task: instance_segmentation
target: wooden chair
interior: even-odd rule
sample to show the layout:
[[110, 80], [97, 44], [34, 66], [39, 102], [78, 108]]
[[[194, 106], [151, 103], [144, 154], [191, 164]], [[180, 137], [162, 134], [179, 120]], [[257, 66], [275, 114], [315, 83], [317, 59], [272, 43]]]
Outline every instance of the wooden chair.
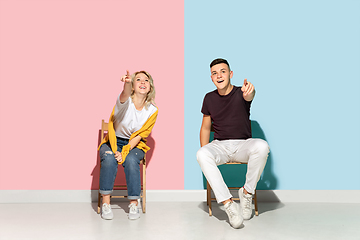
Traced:
[[[209, 216], [212, 216], [212, 208], [211, 201], [216, 200], [216, 198], [212, 198], [211, 195], [211, 187], [207, 180], [207, 204], [209, 207]], [[255, 208], [255, 215], [258, 216], [258, 206], [257, 202], [256, 189], [255, 192], [253, 195], [254, 204]], [[246, 164], [247, 166], [247, 163], [234, 162], [230, 162], [222, 165], [226, 165], [241, 164]], [[240, 187], [227, 187], [230, 189], [240, 189]], [[213, 125], [211, 125], [211, 132], [214, 132]], [[239, 198], [232, 198], [235, 200], [239, 200]], [[251, 125], [251, 122], [250, 123]]]
[[[140, 196], [142, 200], [142, 209], [144, 214], [146, 211], [146, 157], [144, 154], [144, 158], [143, 158], [140, 163], [142, 166], [142, 184], [141, 182], [142, 195]], [[108, 130], [108, 123], [103, 120], [102, 121], [100, 139], [102, 140], [107, 132]], [[114, 190], [127, 190], [127, 186], [125, 185], [114, 185]], [[97, 209], [98, 215], [100, 212], [101, 202], [102, 196], [99, 191], [98, 196], [98, 211]], [[127, 198], [127, 195], [111, 195], [111, 198]]]

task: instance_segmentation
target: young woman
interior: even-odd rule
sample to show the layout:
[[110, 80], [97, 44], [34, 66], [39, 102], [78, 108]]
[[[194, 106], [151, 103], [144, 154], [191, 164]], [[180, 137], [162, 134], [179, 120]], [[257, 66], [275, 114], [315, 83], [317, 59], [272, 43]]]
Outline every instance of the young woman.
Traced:
[[125, 83], [123, 90], [117, 99], [109, 120], [109, 128], [107, 136], [105, 137], [99, 147], [99, 152], [101, 161], [100, 180], [100, 192], [102, 195], [102, 210], [101, 217], [108, 220], [113, 218], [113, 215], [110, 204], [110, 194], [112, 193], [115, 179], [117, 174], [118, 164], [122, 164], [125, 172], [128, 192], [128, 199], [130, 200], [129, 211], [129, 219], [138, 219], [140, 215], [137, 205], [141, 190], [140, 175], [140, 162], [143, 158], [146, 151], [150, 149], [146, 144], [146, 139], [151, 132], [157, 118], [158, 110], [154, 103], [155, 94], [155, 90], [152, 77], [148, 72], [144, 71], [135, 72], [131, 77], [128, 70], [127, 74], [121, 77], [121, 81]]

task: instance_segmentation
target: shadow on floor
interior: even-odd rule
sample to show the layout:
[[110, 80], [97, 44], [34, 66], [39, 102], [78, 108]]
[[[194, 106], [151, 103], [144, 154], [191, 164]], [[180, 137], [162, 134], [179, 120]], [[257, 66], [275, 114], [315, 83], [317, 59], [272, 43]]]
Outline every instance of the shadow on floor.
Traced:
[[273, 211], [284, 207], [285, 205], [284, 203], [278, 202], [268, 202], [261, 204], [258, 208], [259, 216], [264, 213]]
[[[284, 207], [286, 205], [285, 204], [278, 201], [273, 201], [275, 202], [258, 202], [258, 208], [259, 216], [256, 217], [258, 217], [267, 212], [270, 212]], [[216, 201], [212, 201], [212, 216], [217, 218], [219, 221], [224, 220], [228, 221], [228, 217], [222, 204], [218, 204]], [[201, 209], [208, 214], [209, 214], [209, 207], [208, 207], [206, 202], [202, 202], [197, 206]], [[255, 217], [255, 212], [253, 209], [253, 213], [252, 218]], [[239, 200], [235, 202], [239, 203]]]
[[[224, 221], [228, 223], [229, 225], [229, 219], [222, 204], [220, 205], [219, 205], [215, 202], [213, 202], [212, 205], [212, 213], [213, 215], [208, 217], [214, 217], [220, 221]], [[206, 202], [203, 202], [199, 204], [198, 207], [208, 214], [209, 214], [209, 209]], [[243, 223], [239, 229], [241, 229], [244, 227]]]

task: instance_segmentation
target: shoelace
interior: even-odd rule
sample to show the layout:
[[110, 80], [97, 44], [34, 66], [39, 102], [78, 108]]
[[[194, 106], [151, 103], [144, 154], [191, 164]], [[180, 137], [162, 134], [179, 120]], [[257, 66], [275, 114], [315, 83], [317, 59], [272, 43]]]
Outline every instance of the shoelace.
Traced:
[[105, 204], [104, 206], [103, 204], [103, 212], [109, 212], [111, 208], [110, 209], [110, 205]]
[[247, 211], [251, 211], [251, 209], [252, 197], [244, 197], [245, 203], [245, 209], [243, 210]]
[[231, 217], [235, 216], [236, 214], [234, 212], [233, 206], [234, 208], [234, 206], [231, 202], [231, 204], [227, 209]]
[[132, 202], [129, 206], [130, 210], [128, 211], [133, 212], [137, 212], [137, 206], [133, 203]]

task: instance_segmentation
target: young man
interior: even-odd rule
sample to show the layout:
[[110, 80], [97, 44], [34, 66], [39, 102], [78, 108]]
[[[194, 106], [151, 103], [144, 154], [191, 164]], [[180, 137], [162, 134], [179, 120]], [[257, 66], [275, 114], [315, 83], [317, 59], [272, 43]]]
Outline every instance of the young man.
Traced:
[[[211, 78], [217, 89], [206, 94], [203, 103], [202, 111], [203, 115], [202, 125], [200, 131], [200, 141], [201, 147], [197, 153], [197, 160], [204, 174], [213, 190], [218, 203], [224, 204], [225, 210], [229, 218], [230, 224], [235, 228], [239, 228], [244, 220], [250, 219], [252, 212], [252, 195], [255, 191], [257, 183], [266, 164], [269, 148], [267, 142], [261, 139], [255, 139], [251, 138], [251, 123], [249, 119], [251, 103], [255, 95], [254, 85], [245, 79], [242, 87], [233, 86], [230, 81], [233, 75], [228, 62], [224, 59], [215, 59], [210, 63], [211, 74]], [[239, 189], [240, 206], [232, 200], [232, 196], [217, 166], [229, 162], [239, 162], [248, 163], [247, 168], [246, 181], [244, 187]], [[211, 125], [213, 125], [214, 133], [214, 140], [209, 144]]]

